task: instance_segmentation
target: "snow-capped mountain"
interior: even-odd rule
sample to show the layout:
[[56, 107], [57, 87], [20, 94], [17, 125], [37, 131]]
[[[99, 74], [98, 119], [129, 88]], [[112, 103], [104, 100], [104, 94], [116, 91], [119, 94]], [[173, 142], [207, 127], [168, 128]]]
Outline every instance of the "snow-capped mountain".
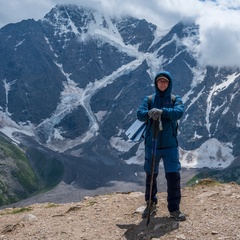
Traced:
[[[171, 72], [174, 80], [173, 93], [182, 96], [187, 110], [179, 123], [179, 144], [181, 148], [182, 166], [188, 168], [225, 168], [240, 156], [240, 107], [239, 103], [240, 95], [240, 69], [219, 68], [201, 65], [198, 52], [199, 42], [198, 25], [179, 23], [167, 32], [144, 20], [129, 17], [113, 19], [95, 10], [72, 5], [57, 5], [40, 21], [26, 20], [16, 24], [10, 24], [0, 29], [0, 130], [17, 141], [29, 144], [29, 139], [37, 141], [40, 145], [69, 157], [77, 158], [79, 164], [98, 164], [109, 167], [119, 164], [128, 165], [136, 171], [143, 162], [143, 142], [139, 143], [129, 142], [124, 132], [135, 121], [137, 108], [145, 96], [154, 93], [153, 80], [156, 73], [163, 69]], [[77, 173], [69, 182], [80, 179]]]

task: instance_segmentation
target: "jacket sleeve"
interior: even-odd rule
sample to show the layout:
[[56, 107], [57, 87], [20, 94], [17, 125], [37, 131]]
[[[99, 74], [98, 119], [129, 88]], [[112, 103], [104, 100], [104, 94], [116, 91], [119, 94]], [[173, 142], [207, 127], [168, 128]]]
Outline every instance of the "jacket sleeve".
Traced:
[[147, 121], [149, 119], [148, 114], [149, 109], [148, 108], [148, 96], [146, 96], [143, 100], [143, 101], [139, 107], [137, 111], [137, 118], [138, 120], [144, 122], [142, 121]]
[[178, 120], [182, 117], [185, 110], [185, 108], [182, 100], [180, 96], [177, 95], [174, 102], [173, 108], [162, 108], [163, 111], [162, 116], [163, 117], [170, 120], [174, 120], [174, 121]]

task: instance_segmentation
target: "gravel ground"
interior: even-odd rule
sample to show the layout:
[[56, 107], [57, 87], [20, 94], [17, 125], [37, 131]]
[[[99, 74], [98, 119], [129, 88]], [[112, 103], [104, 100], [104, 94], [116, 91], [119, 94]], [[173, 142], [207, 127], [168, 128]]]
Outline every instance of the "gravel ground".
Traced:
[[0, 210], [0, 240], [31, 240], [35, 239], [60, 240], [78, 240], [82, 239], [87, 240], [139, 240], [143, 239], [178, 240], [221, 240], [225, 239], [232, 240], [240, 240], [240, 185], [232, 183], [230, 184], [200, 184], [194, 187], [184, 187], [182, 190], [182, 197], [181, 210], [187, 215], [187, 220], [183, 222], [177, 222], [169, 217], [166, 204], [166, 192], [158, 192], [159, 203], [157, 209], [157, 213], [151, 217], [150, 224], [146, 227], [146, 219], [141, 219], [141, 212], [144, 207], [144, 196], [142, 192], [116, 193], [107, 194], [90, 197], [84, 197], [81, 201], [77, 202], [62, 204], [50, 203], [36, 203], [22, 208], [10, 207]]

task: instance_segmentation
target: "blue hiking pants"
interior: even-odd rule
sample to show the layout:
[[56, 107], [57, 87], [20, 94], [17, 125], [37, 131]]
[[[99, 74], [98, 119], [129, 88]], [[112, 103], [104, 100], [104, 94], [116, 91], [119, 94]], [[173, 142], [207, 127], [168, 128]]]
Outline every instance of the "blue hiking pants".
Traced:
[[[179, 158], [178, 148], [168, 148], [170, 149], [157, 150], [155, 160], [153, 180], [153, 184], [151, 200], [157, 204], [158, 200], [156, 195], [158, 190], [157, 187], [157, 177], [158, 175], [160, 161], [162, 158], [165, 172], [165, 177], [167, 181], [167, 193], [168, 209], [170, 212], [174, 211], [179, 210], [179, 208], [181, 197], [180, 173], [181, 167], [180, 163]], [[151, 173], [152, 161], [152, 149], [146, 145], [145, 150], [145, 158], [144, 169], [146, 173], [146, 183], [145, 196], [145, 200], [148, 201], [150, 196]]]
[[[175, 148], [161, 149], [162, 150], [157, 149], [156, 152], [155, 162], [154, 173], [158, 173], [160, 161], [162, 158], [163, 162], [165, 173], [172, 172], [179, 172], [181, 169], [181, 164], [179, 160], [179, 154], [178, 149], [177, 147], [173, 147]], [[152, 148], [148, 146], [145, 146], [145, 158], [144, 169], [147, 174], [151, 174], [152, 162]]]

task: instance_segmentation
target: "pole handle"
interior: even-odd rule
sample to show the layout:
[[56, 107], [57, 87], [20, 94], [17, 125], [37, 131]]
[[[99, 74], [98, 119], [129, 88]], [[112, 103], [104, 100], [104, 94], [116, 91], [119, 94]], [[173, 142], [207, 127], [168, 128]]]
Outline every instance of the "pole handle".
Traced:
[[159, 117], [159, 130], [162, 131], [163, 129], [161, 117]]

